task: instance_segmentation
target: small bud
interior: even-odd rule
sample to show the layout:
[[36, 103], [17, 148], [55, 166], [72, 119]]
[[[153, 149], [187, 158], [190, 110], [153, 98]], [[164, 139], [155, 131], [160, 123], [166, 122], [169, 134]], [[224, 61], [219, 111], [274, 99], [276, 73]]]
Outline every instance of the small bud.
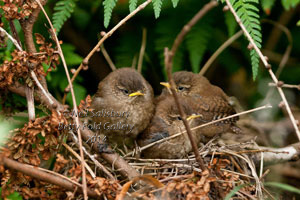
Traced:
[[81, 68], [85, 71], [88, 70], [88, 65], [83, 65], [83, 68]]
[[250, 44], [246, 47], [250, 50], [251, 50], [255, 47], [251, 44], [253, 43], [248, 43]]
[[77, 70], [73, 68], [70, 70], [73, 75], [76, 71]]
[[278, 81], [277, 83], [277, 87], [282, 87], [284, 83], [283, 81]]
[[229, 7], [227, 5], [223, 7], [223, 12], [225, 12], [229, 10]]
[[100, 34], [102, 37], [106, 35], [106, 32], [102, 31], [101, 30]]
[[269, 58], [266, 56], [264, 56], [267, 62], [268, 60], [269, 62]]
[[88, 60], [86, 59], [84, 59], [82, 63], [85, 67], [86, 66], [88, 65]]
[[285, 106], [284, 102], [282, 101], [277, 105], [281, 108], [284, 108]]
[[64, 92], [67, 93], [71, 92], [70, 91], [70, 87], [66, 87], [68, 88], [65, 88]]
[[266, 65], [268, 66], [265, 66], [267, 70], [271, 69], [271, 65], [269, 64]]

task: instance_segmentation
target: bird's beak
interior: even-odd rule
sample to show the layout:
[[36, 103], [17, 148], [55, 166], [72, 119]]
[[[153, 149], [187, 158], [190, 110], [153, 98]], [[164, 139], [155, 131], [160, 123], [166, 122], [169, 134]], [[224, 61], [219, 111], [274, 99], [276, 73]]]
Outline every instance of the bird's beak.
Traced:
[[192, 115], [187, 118], [188, 121], [196, 118], [203, 117], [203, 115]]
[[171, 87], [171, 85], [167, 82], [160, 82], [161, 85], [165, 86], [165, 87], [170, 89]]
[[144, 96], [144, 93], [142, 93], [139, 91], [129, 94], [130, 97], [137, 96]]

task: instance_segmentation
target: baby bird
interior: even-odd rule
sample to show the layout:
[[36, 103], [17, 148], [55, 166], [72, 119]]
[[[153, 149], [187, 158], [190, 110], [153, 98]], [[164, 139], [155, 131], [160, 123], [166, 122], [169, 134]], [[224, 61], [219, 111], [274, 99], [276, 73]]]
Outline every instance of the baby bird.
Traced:
[[99, 83], [97, 91], [92, 100], [91, 108], [94, 109], [92, 120], [97, 123], [101, 123], [100, 133], [105, 135], [108, 139], [110, 143], [114, 143], [121, 147], [124, 144], [131, 145], [138, 134], [144, 130], [148, 125], [153, 115], [154, 109], [153, 99], [154, 101], [153, 89], [145, 79], [136, 70], [129, 68], [121, 68], [111, 73]]
[[[176, 90], [179, 95], [191, 97], [195, 99], [200, 99], [196, 102], [202, 102], [202, 109], [209, 113], [213, 116], [211, 120], [215, 120], [231, 115], [236, 114], [236, 112], [232, 105], [231, 106], [229, 102], [229, 98], [222, 89], [216, 86], [211, 84], [204, 76], [190, 72], [184, 71], [180, 71], [173, 74], [173, 78], [176, 85]], [[240, 133], [241, 131], [235, 124], [239, 117], [235, 117], [218, 123], [227, 123], [231, 124], [230, 129], [236, 133]], [[160, 97], [158, 97], [158, 101], [170, 95], [170, 87], [169, 83], [160, 83], [167, 87], [164, 88]]]
[[[143, 133], [139, 135], [138, 140], [138, 145], [143, 146], [168, 137], [184, 131], [186, 130], [181, 118], [176, 104], [172, 96], [168, 96], [158, 103], [156, 107], [155, 114], [149, 126]], [[142, 151], [142, 156], [148, 158], [181, 158], [193, 150], [190, 141], [186, 132], [181, 135], [166, 141], [156, 144], [149, 148]], [[191, 98], [179, 96], [179, 100], [184, 112], [188, 116], [197, 115], [194, 111], [192, 106], [194, 105]], [[201, 136], [198, 129], [191, 132], [194, 139], [197, 144], [199, 144], [200, 138]], [[199, 120], [192, 119], [188, 121], [191, 127], [196, 126], [195, 122]]]

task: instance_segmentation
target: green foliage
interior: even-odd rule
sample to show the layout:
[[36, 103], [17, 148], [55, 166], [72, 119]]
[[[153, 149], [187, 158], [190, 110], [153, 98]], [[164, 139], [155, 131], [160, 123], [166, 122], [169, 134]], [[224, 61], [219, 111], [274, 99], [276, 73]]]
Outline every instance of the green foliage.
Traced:
[[264, 11], [268, 14], [269, 14], [273, 6], [274, 6], [275, 0], [261, 0], [261, 5]]
[[240, 185], [236, 187], [233, 188], [226, 196], [224, 200], [230, 200], [236, 193], [237, 192], [241, 189], [247, 185], [243, 184], [241, 185]]
[[230, 36], [232, 36], [234, 34], [236, 29], [238, 25], [232, 13], [230, 12], [225, 12], [225, 22], [227, 26], [228, 34]]
[[75, 5], [75, 0], [62, 0], [60, 1], [59, 1], [55, 4], [53, 16], [53, 26], [56, 30], [57, 35], [58, 34], [60, 30], [63, 25], [67, 20], [69, 18], [70, 18], [72, 13], [73, 13]]
[[129, 0], [129, 8], [130, 12], [132, 12], [136, 9], [137, 5], [137, 1], [139, 0]]
[[289, 10], [291, 8], [295, 8], [300, 2], [300, 0], [281, 0], [281, 2], [283, 6], [286, 10]]
[[297, 26], [300, 26], [300, 19], [297, 23]]
[[75, 52], [75, 47], [73, 45], [69, 44], [65, 43], [67, 44], [63, 44], [61, 45], [65, 58], [66, 62], [68, 66], [78, 65], [82, 62], [83, 58], [77, 54]]
[[202, 21], [193, 27], [186, 37], [186, 43], [187, 49], [189, 53], [189, 57], [193, 73], [198, 73], [200, 69], [200, 64], [207, 47], [208, 42], [211, 37], [213, 30], [210, 23], [209, 23], [208, 19]]
[[174, 8], [178, 6], [177, 5], [179, 1], [180, 0], [171, 0]]
[[276, 187], [276, 188], [291, 192], [295, 193], [300, 194], [300, 189], [294, 187], [287, 184], [275, 182], [267, 182], [263, 184], [265, 185], [263, 186], [269, 186]]
[[[10, 200], [22, 200], [23, 199], [21, 195], [17, 192], [13, 192], [13, 193], [9, 195], [6, 197], [5, 198], [5, 199]], [[2, 189], [0, 186], [0, 200], [4, 200], [1, 198]]]
[[113, 8], [115, 7], [118, 0], [105, 0], [103, 1], [104, 9], [104, 27], [107, 28], [109, 24], [111, 17]]
[[[258, 48], [261, 48], [262, 36], [261, 32], [261, 28], [259, 20], [259, 14], [258, 16], [259, 9], [256, 7], [258, 3], [258, 0], [229, 0], [237, 14], [241, 20], [241, 21], [250, 35], [253, 39]], [[259, 57], [257, 53], [256, 53], [254, 49], [253, 48], [250, 52], [251, 62], [252, 66], [253, 78], [255, 80], [257, 76], [258, 72], [259, 64]]]
[[160, 15], [162, 3], [162, 0], [153, 0], [152, 3], [153, 1], [153, 6], [155, 17], [156, 18], [158, 18]]

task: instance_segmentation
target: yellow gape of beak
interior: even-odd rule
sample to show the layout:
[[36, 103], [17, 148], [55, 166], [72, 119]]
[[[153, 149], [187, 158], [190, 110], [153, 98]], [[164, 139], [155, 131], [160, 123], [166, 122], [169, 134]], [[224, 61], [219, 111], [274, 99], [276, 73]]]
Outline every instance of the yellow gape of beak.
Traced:
[[140, 91], [135, 92], [128, 95], [131, 97], [136, 96], [143, 96], [145, 94], [140, 92]]
[[196, 118], [203, 117], [203, 115], [192, 115], [187, 118], [188, 121]]
[[161, 85], [165, 86], [165, 87], [170, 89], [171, 87], [171, 85], [167, 82], [160, 82]]

